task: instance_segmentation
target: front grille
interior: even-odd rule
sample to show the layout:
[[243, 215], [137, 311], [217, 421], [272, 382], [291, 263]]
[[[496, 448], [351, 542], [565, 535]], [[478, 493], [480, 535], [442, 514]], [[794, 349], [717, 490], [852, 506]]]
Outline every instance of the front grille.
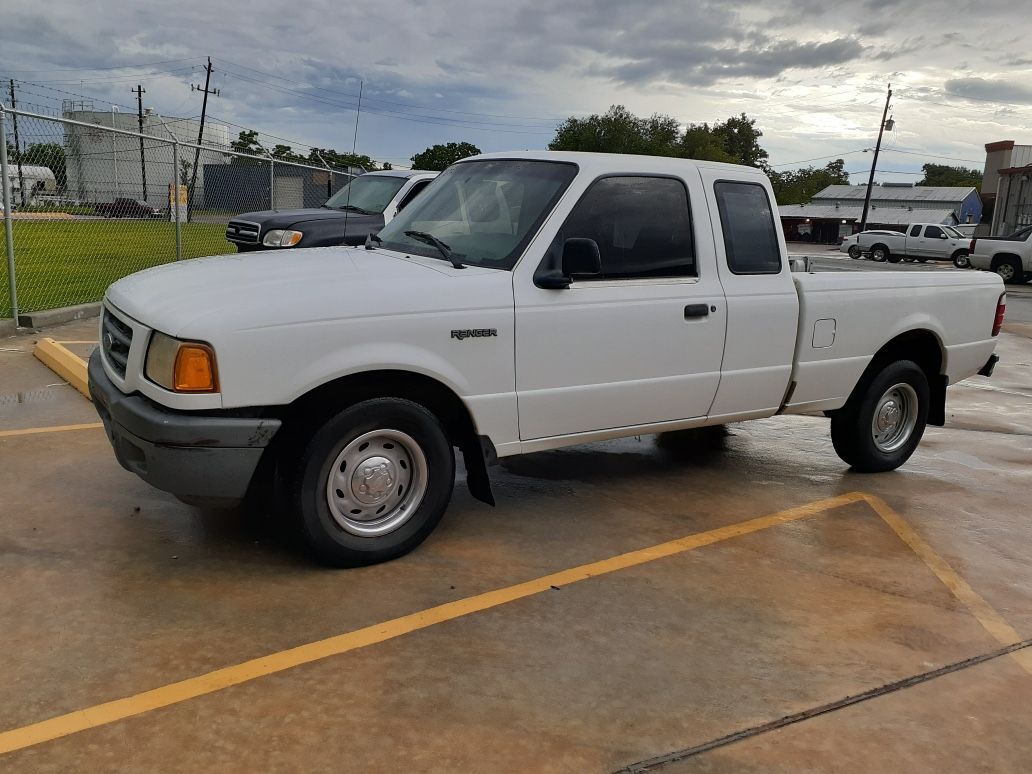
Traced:
[[230, 221], [226, 230], [226, 239], [233, 242], [237, 242], [249, 244], [257, 244], [259, 240], [260, 230], [260, 226], [251, 222], [241, 221]]
[[133, 329], [105, 309], [103, 315], [101, 347], [105, 358], [119, 376], [125, 378], [129, 352], [133, 336]]

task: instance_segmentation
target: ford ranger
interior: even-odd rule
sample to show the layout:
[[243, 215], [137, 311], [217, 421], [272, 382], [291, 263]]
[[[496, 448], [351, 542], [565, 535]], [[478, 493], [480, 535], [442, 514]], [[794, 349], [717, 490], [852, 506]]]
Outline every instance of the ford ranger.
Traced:
[[375, 233], [409, 204], [439, 173], [414, 170], [385, 170], [363, 174], [354, 178], [318, 208], [277, 210], [245, 213], [234, 217], [227, 225], [225, 238], [237, 247], [238, 252], [286, 248], [320, 247], [346, 244], [361, 245], [370, 233]]
[[90, 390], [121, 465], [186, 501], [235, 501], [272, 481], [313, 555], [332, 565], [355, 566], [396, 558], [417, 546], [441, 519], [452, 495], [456, 447], [464, 457], [468, 488], [476, 498], [493, 504], [488, 467], [499, 458], [594, 441], [789, 414], [826, 412], [836, 453], [856, 471], [891, 471], [910, 458], [927, 424], [944, 424], [946, 385], [979, 373], [990, 376], [1005, 305], [1002, 281], [988, 273], [792, 272], [768, 179], [755, 168], [669, 158], [554, 152], [526, 152], [475, 156], [452, 165], [422, 195], [362, 246], [305, 250], [287, 263], [270, 254], [205, 258], [159, 266], [117, 281], [105, 294], [100, 347], [89, 362]]

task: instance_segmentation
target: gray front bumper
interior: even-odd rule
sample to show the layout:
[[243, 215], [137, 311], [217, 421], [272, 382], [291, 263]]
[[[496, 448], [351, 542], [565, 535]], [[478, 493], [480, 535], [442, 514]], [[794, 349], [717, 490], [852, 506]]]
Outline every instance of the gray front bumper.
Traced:
[[273, 418], [203, 415], [166, 409], [139, 395], [124, 395], [110, 380], [104, 370], [100, 351], [95, 351], [88, 362], [89, 390], [120, 464], [156, 488], [184, 497], [239, 500], [244, 497], [264, 450], [281, 426], [281, 421]]

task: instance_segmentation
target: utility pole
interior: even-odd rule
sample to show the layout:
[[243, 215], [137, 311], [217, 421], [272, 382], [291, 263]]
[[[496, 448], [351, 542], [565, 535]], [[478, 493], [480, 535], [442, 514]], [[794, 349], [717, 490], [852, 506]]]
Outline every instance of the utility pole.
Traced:
[[[198, 146], [202, 145], [207, 103], [209, 94], [217, 96], [221, 92], [217, 89], [213, 90], [209, 89], [212, 67], [210, 55], [207, 59], [205, 83], [203, 88], [196, 85], [191, 86], [192, 91], [196, 90], [203, 92], [202, 108], [197, 142]], [[194, 190], [196, 183], [199, 160], [200, 148], [195, 148], [195, 159], [191, 175], [191, 181], [188, 194], [187, 221], [191, 220], [192, 216]]]
[[[22, 166], [22, 154], [19, 139], [17, 114], [12, 112], [11, 117], [12, 117], [15, 149], [19, 183], [19, 195], [21, 202], [21, 206], [25, 207], [27, 203]], [[10, 91], [11, 109], [16, 110], [15, 90], [14, 79], [9, 80]]]
[[878, 158], [884, 130], [886, 127], [886, 121], [892, 95], [891, 84], [888, 87], [886, 100], [871, 168], [859, 231], [866, 230], [869, 208]]
[[140, 151], [141, 171], [143, 194], [143, 200], [147, 201], [148, 195], [144, 141], [143, 137], [144, 129], [142, 95], [147, 92], [139, 83], [136, 89], [130, 90], [137, 95], [138, 107], [138, 124], [140, 136]]

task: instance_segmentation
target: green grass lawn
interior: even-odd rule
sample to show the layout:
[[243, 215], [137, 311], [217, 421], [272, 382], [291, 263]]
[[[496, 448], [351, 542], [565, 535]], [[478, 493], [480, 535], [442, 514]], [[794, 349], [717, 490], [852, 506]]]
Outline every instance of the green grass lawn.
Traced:
[[[107, 220], [15, 220], [13, 224], [14, 246], [20, 312], [30, 312], [98, 301], [112, 282], [136, 271], [175, 260], [175, 229], [172, 223], [159, 221]], [[235, 248], [224, 239], [225, 227], [222, 223], [183, 223], [182, 228], [182, 255], [186, 258], [234, 252]], [[0, 317], [10, 317], [11, 313], [7, 282], [6, 249], [4, 245], [0, 274]]]

